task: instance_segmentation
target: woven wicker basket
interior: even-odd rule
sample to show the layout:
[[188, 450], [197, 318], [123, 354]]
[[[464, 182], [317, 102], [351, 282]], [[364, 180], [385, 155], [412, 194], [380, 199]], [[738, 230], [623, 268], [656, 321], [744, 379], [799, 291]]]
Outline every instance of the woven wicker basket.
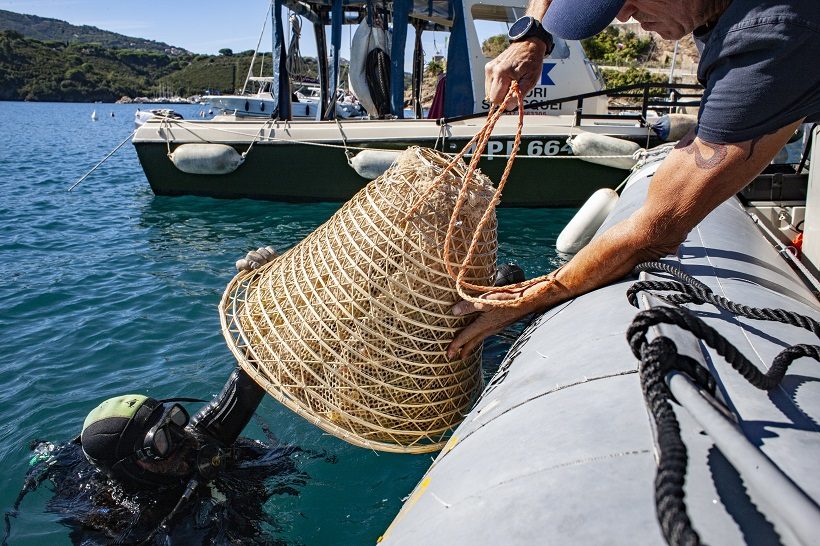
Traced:
[[[452, 316], [449, 310], [460, 298], [442, 256], [445, 237], [467, 166], [460, 161], [447, 172], [432, 192], [425, 193], [453, 159], [432, 150], [414, 147], [404, 151], [385, 174], [368, 184], [324, 224], [288, 252], [258, 270], [238, 274], [227, 287], [219, 307], [224, 336], [241, 366], [277, 400], [324, 430], [355, 445], [384, 451], [418, 453], [441, 449], [449, 431], [462, 420], [482, 388], [481, 347], [461, 360], [448, 361], [445, 356], [446, 345], [471, 319]], [[493, 188], [488, 178], [477, 171], [471, 178], [451, 242], [450, 261], [455, 270], [464, 261], [476, 227], [492, 198]], [[492, 285], [496, 264], [496, 220], [494, 214], [482, 230], [464, 279], [478, 285]], [[424, 202], [408, 217], [408, 212], [423, 198]]]

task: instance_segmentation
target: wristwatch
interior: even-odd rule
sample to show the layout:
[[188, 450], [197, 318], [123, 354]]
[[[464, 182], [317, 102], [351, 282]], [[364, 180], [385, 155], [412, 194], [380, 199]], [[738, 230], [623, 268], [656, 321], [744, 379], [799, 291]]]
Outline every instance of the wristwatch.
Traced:
[[523, 16], [513, 23], [508, 32], [508, 36], [511, 43], [522, 41], [529, 38], [535, 38], [543, 42], [546, 46], [546, 51], [545, 56], [549, 55], [553, 50], [554, 44], [551, 34], [544, 29], [539, 20], [529, 16]]

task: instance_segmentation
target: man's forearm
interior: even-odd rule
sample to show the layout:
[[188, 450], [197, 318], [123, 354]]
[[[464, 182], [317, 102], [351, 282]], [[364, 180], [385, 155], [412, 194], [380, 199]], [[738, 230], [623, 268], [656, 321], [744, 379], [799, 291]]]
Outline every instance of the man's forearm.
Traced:
[[617, 224], [590, 243], [556, 274], [556, 287], [544, 295], [544, 307], [548, 307], [562, 300], [582, 294], [623, 277], [639, 263], [673, 253], [691, 230], [712, 210], [746, 186], [766, 165], [799, 125], [799, 121], [774, 133], [754, 140], [735, 144], [712, 144], [697, 139], [683, 140], [658, 169], [651, 182], [645, 203], [629, 218]]
[[539, 20], [543, 19], [546, 13], [547, 9], [549, 5], [552, 0], [530, 0], [530, 1], [524, 14], [533, 17]]

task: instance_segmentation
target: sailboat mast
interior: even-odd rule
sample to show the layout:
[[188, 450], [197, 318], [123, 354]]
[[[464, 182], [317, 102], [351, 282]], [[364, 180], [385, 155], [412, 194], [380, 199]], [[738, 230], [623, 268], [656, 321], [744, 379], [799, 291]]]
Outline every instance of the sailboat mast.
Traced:
[[268, 8], [265, 15], [262, 29], [260, 33], [257, 45], [254, 51], [242, 90], [243, 95], [246, 91], [249, 80], [252, 75], [253, 68], [257, 54], [259, 50], [261, 43], [266, 27], [268, 19], [270, 15], [273, 4], [273, 0], [269, 2]]

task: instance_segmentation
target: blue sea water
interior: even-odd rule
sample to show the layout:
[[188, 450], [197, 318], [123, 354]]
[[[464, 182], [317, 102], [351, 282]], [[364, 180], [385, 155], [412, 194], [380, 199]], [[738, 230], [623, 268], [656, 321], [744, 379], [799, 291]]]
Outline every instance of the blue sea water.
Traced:
[[[138, 392], [158, 398], [184, 396], [208, 399], [220, 390], [235, 364], [220, 331], [217, 308], [221, 293], [234, 272], [234, 262], [248, 250], [266, 243], [283, 250], [299, 241], [337, 210], [339, 203], [293, 204], [194, 197], [157, 197], [152, 194], [130, 142], [71, 193], [66, 190], [133, 130], [134, 105], [0, 102], [0, 371], [0, 460], [3, 469], [0, 508], [10, 510], [22, 485], [30, 456], [29, 443], [36, 438], [64, 442], [78, 434], [86, 413], [109, 396]], [[380, 454], [352, 446], [326, 434], [266, 396], [258, 413], [281, 441], [329, 454], [333, 457], [299, 460], [300, 469], [311, 477], [296, 496], [274, 497], [266, 506], [280, 525], [271, 539], [297, 544], [374, 544], [432, 460], [430, 455]], [[542, 273], [560, 263], [553, 246], [558, 233], [575, 211], [568, 209], [500, 209], [499, 218], [500, 258], [519, 263], [530, 277]], [[68, 531], [44, 508], [50, 492], [43, 486], [24, 500], [19, 516], [11, 520], [10, 545], [69, 544]], [[484, 366], [488, 374], [498, 366], [517, 329], [487, 341]], [[248, 436], [265, 439], [255, 421], [245, 430]], [[186, 117], [194, 117], [201, 106], [175, 107]], [[95, 109], [100, 119], [90, 120]]]

